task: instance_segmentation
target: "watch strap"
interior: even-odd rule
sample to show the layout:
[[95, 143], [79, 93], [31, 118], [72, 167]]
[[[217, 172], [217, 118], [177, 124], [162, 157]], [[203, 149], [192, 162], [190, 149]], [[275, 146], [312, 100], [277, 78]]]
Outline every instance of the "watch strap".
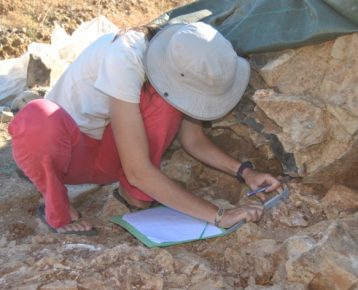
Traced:
[[236, 177], [241, 183], [245, 183], [245, 180], [242, 174], [243, 174], [244, 170], [248, 168], [253, 169], [254, 169], [254, 165], [249, 161], [244, 161], [246, 162], [242, 162], [237, 172], [236, 173]]

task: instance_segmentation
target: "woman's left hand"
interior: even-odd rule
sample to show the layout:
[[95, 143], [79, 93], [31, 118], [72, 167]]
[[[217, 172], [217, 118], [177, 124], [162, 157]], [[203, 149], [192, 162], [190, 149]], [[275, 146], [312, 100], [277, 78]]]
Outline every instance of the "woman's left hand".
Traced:
[[[256, 190], [257, 189], [264, 186], [268, 186], [265, 192], [269, 192], [274, 191], [280, 188], [281, 184], [279, 180], [271, 175], [267, 173], [265, 173], [259, 172], [249, 168], [246, 168], [242, 175], [245, 180], [245, 182], [252, 190]], [[258, 193], [257, 195], [263, 202], [265, 199], [265, 195], [262, 193]]]

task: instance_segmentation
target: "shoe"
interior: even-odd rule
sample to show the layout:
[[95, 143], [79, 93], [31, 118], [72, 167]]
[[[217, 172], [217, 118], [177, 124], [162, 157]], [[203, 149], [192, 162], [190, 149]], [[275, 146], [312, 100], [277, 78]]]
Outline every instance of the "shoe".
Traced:
[[153, 201], [149, 207], [145, 208], [141, 208], [130, 204], [120, 193], [120, 189], [118, 188], [117, 188], [113, 190], [113, 197], [117, 199], [118, 201], [122, 203], [128, 208], [130, 212], [134, 212], [136, 211], [151, 208], [160, 205], [160, 203]]
[[91, 229], [86, 231], [66, 231], [60, 232], [55, 228], [48, 224], [46, 220], [45, 209], [45, 205], [41, 203], [37, 209], [37, 217], [48, 227], [51, 232], [61, 234], [68, 234], [79, 235], [90, 236], [94, 236], [98, 234], [96, 229], [94, 228]]

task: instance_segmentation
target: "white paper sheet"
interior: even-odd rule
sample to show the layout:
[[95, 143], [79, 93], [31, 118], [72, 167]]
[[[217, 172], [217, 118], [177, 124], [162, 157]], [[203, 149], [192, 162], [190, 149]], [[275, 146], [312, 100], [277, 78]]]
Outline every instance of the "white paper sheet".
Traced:
[[130, 224], [155, 243], [176, 242], [199, 239], [205, 227], [206, 228], [202, 238], [206, 238], [223, 233], [221, 229], [211, 224], [206, 225], [206, 222], [187, 215], [166, 207], [157, 207], [151, 209], [138, 211], [138, 212], [123, 214], [123, 220]]

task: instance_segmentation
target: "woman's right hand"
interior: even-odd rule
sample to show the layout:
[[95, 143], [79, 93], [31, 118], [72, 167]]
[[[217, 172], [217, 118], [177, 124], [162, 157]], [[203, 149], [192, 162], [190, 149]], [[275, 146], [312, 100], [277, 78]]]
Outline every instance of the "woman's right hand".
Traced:
[[225, 211], [221, 221], [220, 220], [219, 226], [224, 228], [228, 228], [232, 226], [240, 221], [244, 219], [248, 222], [254, 222], [258, 221], [261, 217], [263, 212], [263, 204], [259, 202], [253, 201], [251, 201], [244, 204], [237, 208], [227, 209]]

